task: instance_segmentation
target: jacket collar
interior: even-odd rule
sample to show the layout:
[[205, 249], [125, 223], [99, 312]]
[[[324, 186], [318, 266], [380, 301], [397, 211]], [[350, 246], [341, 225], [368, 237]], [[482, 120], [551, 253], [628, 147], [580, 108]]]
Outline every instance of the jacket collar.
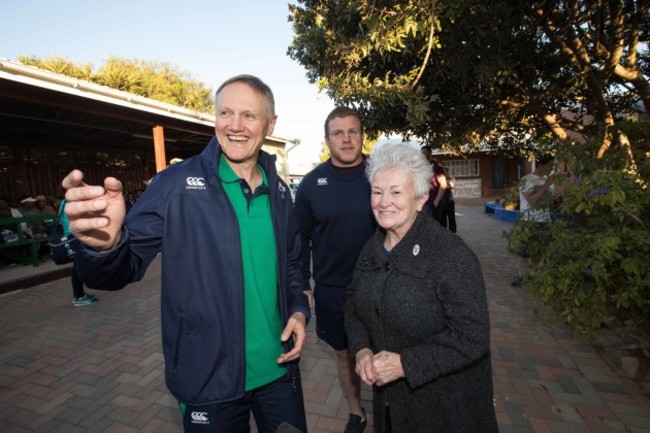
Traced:
[[[218, 173], [218, 165], [222, 150], [220, 145], [216, 137], [213, 137], [201, 153], [200, 156], [210, 168], [212, 173]], [[269, 178], [277, 176], [277, 172], [275, 166], [276, 156], [268, 153], [262, 150], [258, 157], [258, 162], [264, 169], [269, 177]]]
[[413, 224], [404, 237], [387, 256], [382, 255], [383, 245], [386, 234], [384, 230], [379, 228], [369, 244], [369, 248], [364, 249], [358, 263], [359, 268], [363, 270], [369, 270], [386, 267], [388, 263], [403, 273], [422, 278], [431, 266], [431, 262], [437, 252], [435, 249], [438, 230], [442, 228], [437, 224], [433, 224], [432, 218], [424, 211], [419, 213]]
[[[354, 180], [358, 178], [366, 178], [366, 171], [367, 159], [366, 155], [362, 155], [362, 161], [359, 165], [352, 167], [339, 167], [334, 165], [331, 160], [331, 157], [322, 164], [329, 166], [330, 170], [338, 177], [345, 180]], [[348, 176], [344, 176], [342, 173], [346, 170], [348, 172]]]
[[[265, 171], [268, 183], [269, 191], [272, 197], [275, 197], [277, 193], [281, 199], [285, 199], [289, 193], [286, 185], [281, 180], [278, 175], [275, 164], [276, 160], [276, 155], [272, 155], [264, 151], [260, 151], [258, 158], [258, 162]], [[209, 172], [219, 176], [219, 162], [222, 151], [221, 147], [216, 137], [213, 137], [208, 144], [205, 149], [201, 152], [200, 157], [205, 164], [209, 167]]]

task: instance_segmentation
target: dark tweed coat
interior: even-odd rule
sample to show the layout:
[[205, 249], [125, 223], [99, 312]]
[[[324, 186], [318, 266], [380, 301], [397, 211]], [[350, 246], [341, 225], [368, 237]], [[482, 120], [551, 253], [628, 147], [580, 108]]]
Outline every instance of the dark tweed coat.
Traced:
[[498, 431], [493, 405], [493, 392], [489, 345], [489, 320], [485, 289], [480, 265], [475, 255], [458, 236], [443, 228], [428, 215], [421, 213], [405, 236], [387, 256], [381, 254], [385, 234], [381, 229], [366, 243], [357, 262], [352, 283], [348, 290], [345, 311], [345, 323], [352, 355], [367, 346], [375, 353], [385, 350], [400, 354], [405, 377], [381, 387], [375, 386], [373, 404], [375, 428], [377, 433], [385, 432], [385, 406], [389, 405], [393, 433], [489, 433]]

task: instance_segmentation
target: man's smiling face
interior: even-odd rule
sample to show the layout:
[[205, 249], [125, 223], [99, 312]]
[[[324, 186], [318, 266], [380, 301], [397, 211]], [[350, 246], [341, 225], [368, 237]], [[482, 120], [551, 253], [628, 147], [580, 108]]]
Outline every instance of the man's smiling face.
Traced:
[[272, 134], [276, 119], [269, 111], [269, 106], [263, 94], [257, 92], [247, 84], [242, 82], [233, 82], [222, 89], [217, 96], [215, 133], [225, 156], [230, 163], [239, 164], [257, 161], [257, 157], [267, 135]]

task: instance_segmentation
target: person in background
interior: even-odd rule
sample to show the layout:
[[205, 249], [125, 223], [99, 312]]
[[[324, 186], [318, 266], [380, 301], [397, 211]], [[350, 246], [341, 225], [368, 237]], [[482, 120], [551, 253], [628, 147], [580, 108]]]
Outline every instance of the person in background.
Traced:
[[162, 269], [161, 313], [166, 384], [180, 404], [185, 432], [249, 433], [251, 412], [260, 433], [273, 433], [283, 421], [305, 433], [306, 421], [298, 363], [305, 339], [310, 310], [300, 271], [300, 237], [293, 214], [293, 206], [287, 186], [276, 171], [274, 157], [261, 150], [265, 137], [272, 134], [276, 121], [273, 92], [258, 77], [240, 74], [227, 80], [218, 89], [215, 96], [216, 121], [215, 136], [200, 154], [173, 165], [158, 173], [127, 215], [121, 184], [116, 178], [106, 178], [103, 186], [85, 185], [81, 171], [74, 170], [63, 180], [67, 202], [66, 209], [73, 233], [86, 245], [77, 253], [83, 281], [91, 288], [116, 290], [142, 278], [149, 264], [161, 253]]
[[176, 158], [172, 158], [169, 162], [169, 165], [172, 165], [183, 161], [183, 159], [182, 158], [174, 157]]
[[306, 291], [315, 302], [317, 336], [335, 350], [339, 380], [350, 410], [349, 420], [344, 431], [348, 433], [365, 431], [367, 424], [365, 412], [361, 405], [359, 377], [354, 373], [354, 366], [348, 350], [348, 344], [345, 332], [343, 310], [346, 288], [351, 280], [355, 261], [364, 243], [372, 234], [376, 226], [370, 207], [370, 186], [365, 176], [365, 158], [362, 153], [363, 129], [358, 113], [354, 110], [346, 107], [337, 107], [329, 113], [324, 124], [325, 141], [330, 151], [330, 158], [306, 175], [297, 188], [295, 203], [295, 213], [302, 235], [301, 256], [304, 282], [308, 284], [312, 275], [311, 268], [313, 262], [314, 298], [311, 297], [311, 288], [306, 285]]
[[[179, 162], [181, 162], [184, 160], [180, 158], [175, 157], [177, 158], [172, 158], [169, 162], [168, 167]], [[147, 180], [143, 181], [143, 186], [144, 184], [145, 188], [149, 186], [153, 179], [153, 177], [152, 177]], [[127, 207], [127, 213], [129, 209], [129, 208], [128, 204]]]
[[[23, 216], [33, 216], [40, 215], [40, 212], [36, 205], [37, 200], [31, 196], [20, 199], [20, 205], [18, 209]], [[48, 236], [48, 231], [42, 221], [27, 223], [27, 226], [31, 237]]]
[[426, 203], [433, 217], [433, 219], [442, 225], [443, 211], [445, 202], [444, 202], [446, 191], [448, 187], [446, 178], [442, 167], [432, 155], [432, 150], [430, 146], [424, 146], [420, 149], [422, 154], [432, 166], [433, 175], [430, 181], [430, 186], [429, 195]]
[[[544, 155], [536, 159], [535, 164], [535, 169], [521, 179], [518, 186], [519, 190], [520, 206], [519, 218], [523, 221], [533, 221], [540, 230], [550, 221], [550, 210], [546, 205], [550, 203], [550, 198], [552, 195], [552, 186], [555, 180], [549, 175], [553, 168], [553, 156], [549, 155]], [[530, 267], [530, 256], [525, 245], [519, 252], [517, 274], [510, 283], [513, 287], [520, 287], [523, 285], [524, 279]], [[530, 242], [536, 241], [531, 238]]]
[[54, 197], [53, 199], [53, 203], [52, 203], [56, 214], [57, 212], [58, 214], [59, 207], [60, 209], [61, 202], [63, 199], [59, 197]]
[[47, 215], [51, 215], [56, 213], [56, 211], [53, 204], [53, 200], [50, 198], [40, 194], [35, 197], [36, 201], [36, 206], [40, 214]]
[[486, 291], [479, 260], [462, 239], [443, 228], [422, 212], [427, 199], [432, 170], [418, 150], [403, 144], [389, 144], [375, 149], [368, 159], [367, 175], [371, 184], [371, 206], [379, 228], [365, 245], [357, 261], [345, 306], [345, 324], [352, 352], [356, 361], [356, 371], [363, 382], [373, 387], [373, 412], [375, 432], [442, 433], [493, 433], [498, 431], [493, 404], [493, 390], [490, 349], [490, 328]]
[[30, 196], [26, 196], [19, 199], [19, 206], [16, 208], [20, 211], [23, 216], [32, 215], [38, 215], [38, 210], [35, 204], [37, 200]]
[[[100, 299], [92, 294], [87, 294], [84, 290], [84, 284], [79, 272], [78, 271], [78, 266], [73, 261], [71, 277], [71, 282], [73, 293], [72, 305], [76, 307], [90, 305], [98, 301]], [[65, 199], [60, 202], [59, 208], [60, 222], [62, 226], [64, 236], [69, 237], [71, 236], [70, 224], [65, 211], [66, 200]]]
[[[8, 197], [0, 197], [0, 218], [18, 218], [23, 216], [19, 210], [10, 205], [10, 201]], [[15, 233], [16, 225], [11, 224], [3, 226], [0, 226], [0, 242], [14, 242], [19, 240], [18, 234]], [[31, 236], [32, 235], [31, 231], [25, 222], [20, 224], [21, 231], [26, 235]]]
[[443, 172], [446, 180], [447, 186], [443, 200], [443, 206], [441, 218], [441, 225], [446, 228], [449, 228], [450, 232], [457, 233], [457, 227], [455, 215], [455, 203], [452, 191], [455, 185], [455, 178], [449, 175], [449, 170], [445, 167], [443, 167]]
[[125, 203], [126, 212], [128, 213], [135, 203], [136, 202], [135, 195], [131, 192], [130, 192], [126, 194]]

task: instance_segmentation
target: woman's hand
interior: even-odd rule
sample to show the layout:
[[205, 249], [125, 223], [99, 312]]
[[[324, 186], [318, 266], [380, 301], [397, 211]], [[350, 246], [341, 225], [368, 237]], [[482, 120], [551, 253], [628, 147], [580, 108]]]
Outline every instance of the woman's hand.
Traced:
[[401, 356], [396, 353], [385, 351], [381, 351], [373, 356], [373, 369], [376, 379], [376, 384], [381, 386], [389, 383], [404, 377], [404, 373], [401, 362]]
[[355, 370], [357, 374], [360, 378], [362, 382], [370, 386], [371, 386], [376, 382], [377, 378], [374, 370], [373, 363], [373, 354], [371, 350], [367, 348], [364, 348], [357, 352], [355, 356], [356, 361]]

